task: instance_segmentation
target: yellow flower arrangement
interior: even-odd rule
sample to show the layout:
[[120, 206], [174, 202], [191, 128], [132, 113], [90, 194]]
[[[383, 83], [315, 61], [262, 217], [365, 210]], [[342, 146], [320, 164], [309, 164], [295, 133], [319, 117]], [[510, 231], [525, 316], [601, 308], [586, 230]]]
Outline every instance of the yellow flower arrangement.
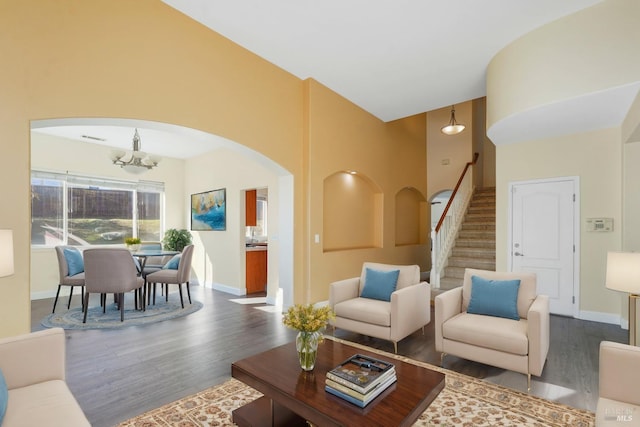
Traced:
[[141, 239], [136, 237], [128, 237], [126, 238], [125, 239], [125, 244], [128, 245], [132, 245], [139, 244], [141, 243]]
[[283, 318], [283, 324], [288, 327], [303, 332], [317, 332], [324, 329], [326, 327], [329, 320], [334, 318], [335, 315], [329, 306], [316, 307], [312, 304], [305, 305], [297, 304], [288, 309]]

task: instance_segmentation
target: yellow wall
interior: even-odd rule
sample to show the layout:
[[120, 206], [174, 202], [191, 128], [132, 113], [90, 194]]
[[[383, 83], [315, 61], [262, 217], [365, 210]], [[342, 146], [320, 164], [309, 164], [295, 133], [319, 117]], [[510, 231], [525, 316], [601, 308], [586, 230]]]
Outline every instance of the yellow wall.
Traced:
[[[15, 276], [0, 279], [0, 314], [13, 321], [0, 323], [0, 336], [30, 331], [30, 257], [29, 232], [30, 120], [57, 118], [126, 118], [169, 123], [218, 135], [248, 147], [269, 158], [293, 176], [292, 216], [286, 218], [293, 224], [293, 242], [288, 249], [293, 258], [293, 274], [287, 274], [296, 302], [326, 299], [328, 279], [344, 277], [344, 273], [356, 273], [363, 259], [418, 263], [427, 258], [425, 245], [356, 253], [343, 258], [325, 256], [320, 250], [309, 253], [311, 223], [314, 233], [320, 233], [323, 177], [345, 167], [364, 170], [391, 196], [407, 184], [425, 192], [424, 116], [384, 124], [313, 81], [306, 83], [241, 48], [162, 3], [152, 0], [110, 0], [45, 2], [32, 0], [0, 4], [0, 76], [0, 139], [6, 166], [0, 172], [0, 193], [4, 199], [0, 211], [0, 227], [14, 229]], [[385, 202], [385, 248], [392, 247], [393, 209], [390, 202]]]
[[[309, 229], [306, 238], [310, 253], [309, 287], [306, 291], [312, 301], [324, 300], [328, 298], [330, 282], [359, 275], [364, 261], [410, 264], [419, 264], [423, 271], [427, 268], [428, 256], [428, 246], [424, 244], [395, 247], [395, 194], [406, 186], [415, 187], [421, 194], [426, 195], [425, 132], [426, 121], [424, 114], [384, 124], [376, 118], [313, 80], [309, 80], [306, 85], [308, 102], [308, 127]], [[381, 189], [382, 197], [382, 247], [332, 251], [326, 253], [323, 249], [323, 203], [332, 203], [332, 194], [323, 194], [324, 180], [339, 171], [354, 170], [365, 176]], [[318, 244], [314, 239], [316, 233], [321, 238]]]
[[444, 190], [453, 190], [459, 178], [467, 163], [473, 160], [472, 139], [473, 132], [472, 101], [455, 105], [456, 120], [460, 123], [466, 125], [466, 129], [458, 135], [446, 135], [441, 132], [441, 128], [449, 122], [451, 111], [450, 107], [440, 109], [432, 111], [427, 114], [427, 136], [428, 144], [427, 149], [428, 199], [432, 198], [437, 193]]
[[[606, 253], [610, 250], [619, 250], [621, 245], [622, 197], [622, 146], [619, 129], [608, 129], [598, 131], [511, 145], [497, 146], [497, 169], [496, 243], [496, 270], [506, 270], [509, 246], [508, 241], [508, 186], [510, 182], [558, 177], [578, 176], [580, 180], [580, 211], [581, 217], [580, 232], [580, 296], [579, 307], [584, 316], [588, 317], [595, 313], [620, 313], [619, 296], [605, 288]], [[610, 233], [585, 233], [585, 219], [594, 217], [608, 217], [614, 219], [614, 231]]]
[[[70, 0], [63, 2], [30, 1], [3, 3], [0, 15], [2, 70], [0, 112], [0, 138], [9, 166], [0, 171], [1, 193], [5, 201], [0, 211], [2, 226], [14, 229], [16, 257], [16, 274], [0, 283], [0, 313], [14, 321], [1, 323], [0, 336], [23, 332], [30, 330], [29, 266], [29, 121], [35, 119], [70, 117], [123, 117], [173, 123], [221, 135], [247, 146], [255, 148], [278, 162], [296, 176], [301, 175], [300, 142], [302, 127], [300, 107], [302, 84], [298, 79], [251, 54], [159, 2], [147, 0], [133, 2], [108, 0], [87, 2]], [[295, 213], [298, 218], [302, 216], [302, 192], [297, 192]], [[302, 283], [302, 275], [296, 270], [296, 283]], [[297, 257], [300, 266], [303, 258]]]

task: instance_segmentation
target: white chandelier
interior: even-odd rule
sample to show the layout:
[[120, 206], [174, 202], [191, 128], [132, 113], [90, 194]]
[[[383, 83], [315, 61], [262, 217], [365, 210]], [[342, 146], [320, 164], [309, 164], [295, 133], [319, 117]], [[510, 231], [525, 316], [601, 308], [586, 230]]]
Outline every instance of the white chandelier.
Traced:
[[455, 116], [455, 109], [453, 104], [451, 108], [451, 113], [450, 120], [448, 124], [441, 128], [441, 132], [447, 135], [453, 135], [457, 134], [461, 132], [465, 129], [465, 125], [457, 122]]
[[136, 127], [133, 139], [133, 150], [124, 152], [121, 151], [113, 152], [112, 157], [113, 164], [119, 166], [129, 173], [140, 174], [157, 166], [160, 159], [144, 152], [140, 151], [140, 138]]

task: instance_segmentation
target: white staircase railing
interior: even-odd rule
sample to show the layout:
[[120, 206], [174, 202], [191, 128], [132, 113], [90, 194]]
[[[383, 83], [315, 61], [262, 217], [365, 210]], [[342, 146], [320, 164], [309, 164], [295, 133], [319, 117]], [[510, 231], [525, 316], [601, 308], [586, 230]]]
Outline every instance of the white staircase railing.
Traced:
[[442, 214], [436, 227], [431, 230], [431, 262], [430, 283], [433, 288], [440, 288], [440, 279], [442, 272], [446, 266], [454, 243], [459, 230], [472, 197], [474, 189], [473, 174], [473, 167], [476, 163], [480, 154], [476, 153], [472, 162], [467, 163], [450, 198], [448, 203]]

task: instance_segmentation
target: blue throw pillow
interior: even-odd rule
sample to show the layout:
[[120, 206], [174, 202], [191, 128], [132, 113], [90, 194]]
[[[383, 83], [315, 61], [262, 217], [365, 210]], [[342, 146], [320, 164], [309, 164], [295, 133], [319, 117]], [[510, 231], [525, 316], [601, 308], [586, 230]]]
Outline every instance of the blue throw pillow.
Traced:
[[516, 320], [520, 319], [517, 308], [517, 300], [520, 283], [520, 279], [497, 281], [499, 280], [491, 280], [472, 275], [472, 286], [470, 302], [467, 309], [467, 313], [486, 315], [505, 318]]
[[82, 255], [78, 249], [72, 248], [64, 248], [63, 251], [65, 258], [67, 262], [69, 276], [71, 276], [84, 272], [84, 264]]
[[179, 254], [178, 254], [174, 256], [161, 268], [166, 269], [171, 269], [176, 270], [179, 268], [179, 264], [181, 255]]
[[365, 283], [364, 288], [361, 294], [361, 297], [386, 301], [390, 301], [391, 295], [395, 290], [397, 285], [397, 281], [399, 274], [399, 270], [381, 271], [367, 268], [365, 275]]
[[0, 370], [0, 425], [2, 425], [3, 419], [7, 408], [8, 402], [8, 390], [6, 382], [4, 376]]

